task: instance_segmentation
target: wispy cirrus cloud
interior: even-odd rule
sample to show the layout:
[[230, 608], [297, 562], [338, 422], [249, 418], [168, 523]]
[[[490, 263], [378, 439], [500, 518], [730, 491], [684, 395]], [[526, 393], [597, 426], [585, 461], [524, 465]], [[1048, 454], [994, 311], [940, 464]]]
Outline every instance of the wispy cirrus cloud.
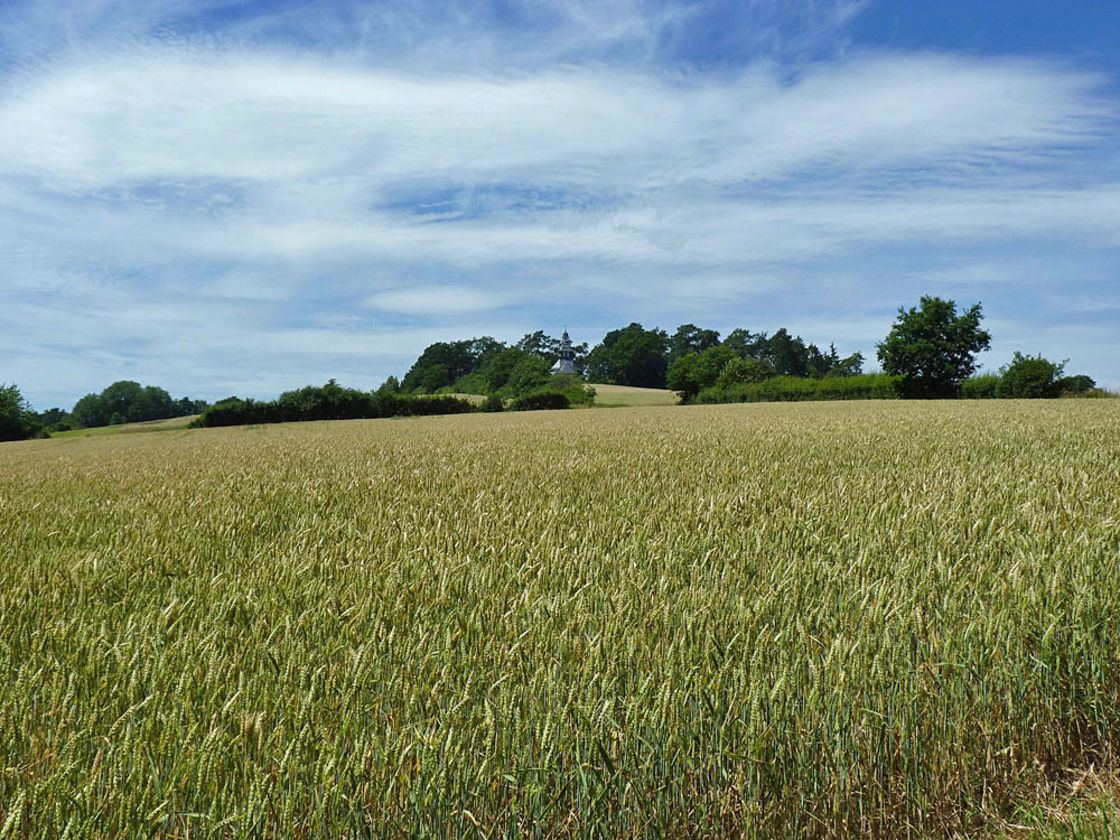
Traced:
[[[1120, 108], [1105, 73], [1047, 59], [899, 53], [850, 48], [843, 31], [866, 3], [753, 3], [702, 8], [688, 4], [454, 4], [445, 23], [433, 21], [431, 4], [365, 4], [310, 11], [303, 5], [115, 3], [16, 7], [0, 12], [0, 39], [10, 60], [0, 82], [0, 303], [7, 329], [0, 349], [16, 360], [15, 377], [37, 401], [72, 401], [78, 379], [92, 388], [125, 374], [213, 397], [229, 392], [231, 362], [253, 370], [238, 387], [257, 396], [327, 373], [368, 386], [405, 365], [428, 341], [490, 331], [506, 340], [557, 320], [590, 333], [638, 318], [670, 327], [685, 320], [773, 329], [781, 324], [870, 353], [869, 322], [885, 332], [897, 304], [944, 289], [997, 311], [1051, 353], [1054, 321], [1083, 324], [1069, 296], [1051, 295], [1045, 314], [1015, 304], [1024, 284], [1067, 284], [1058, 266], [1075, 267], [1083, 294], [1097, 295], [1117, 265], [1120, 236], [1120, 158], [1110, 146]], [[1120, 362], [1120, 346], [1107, 340], [1082, 349], [1076, 363], [1102, 378]], [[736, 46], [701, 34], [717, 23], [742, 36]], [[1021, 278], [1025, 250], [1051, 277]], [[66, 380], [54, 375], [61, 357], [77, 372]], [[48, 26], [61, 10], [73, 15], [58, 32]], [[437, 60], [428, 53], [451, 38], [457, 44]], [[51, 338], [69, 334], [66, 352]]]

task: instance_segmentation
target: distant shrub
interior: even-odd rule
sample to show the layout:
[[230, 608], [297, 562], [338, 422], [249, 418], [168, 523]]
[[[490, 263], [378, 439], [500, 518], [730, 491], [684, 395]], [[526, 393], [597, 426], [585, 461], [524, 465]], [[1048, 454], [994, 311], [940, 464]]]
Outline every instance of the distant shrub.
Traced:
[[571, 402], [566, 394], [558, 391], [547, 389], [542, 389], [517, 398], [510, 404], [509, 409], [513, 411], [547, 410], [564, 409], [570, 408]]
[[829, 377], [815, 379], [785, 376], [772, 377], [759, 382], [745, 382], [725, 387], [715, 386], [701, 390], [695, 402], [711, 404], [716, 403], [826, 400], [897, 399], [902, 397], [901, 378], [884, 374], [864, 374], [855, 376]]
[[1059, 396], [1061, 392], [1060, 382], [1065, 363], [1054, 363], [1040, 356], [1027, 356], [1016, 351], [1011, 362], [1002, 368], [997, 393], [1000, 398], [1051, 398]]
[[1090, 377], [1086, 375], [1075, 375], [1061, 378], [1058, 382], [1059, 389], [1062, 394], [1077, 395], [1085, 394], [1095, 389], [1096, 385], [1095, 381]]
[[966, 399], [991, 399], [996, 397], [1000, 380], [999, 374], [987, 373], [965, 379], [961, 384], [961, 396]]
[[556, 374], [551, 377], [547, 390], [557, 391], [567, 396], [571, 405], [589, 405], [593, 403], [596, 392], [593, 386], [587, 384], [580, 375], [569, 374]]
[[500, 412], [504, 410], [504, 400], [500, 397], [496, 395], [491, 395], [482, 403], [481, 410], [485, 412]]

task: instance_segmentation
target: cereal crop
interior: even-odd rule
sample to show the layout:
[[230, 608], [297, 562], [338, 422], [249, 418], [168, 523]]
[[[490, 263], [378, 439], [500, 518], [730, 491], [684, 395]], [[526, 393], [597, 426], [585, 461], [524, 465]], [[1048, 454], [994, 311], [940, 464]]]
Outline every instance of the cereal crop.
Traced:
[[1113, 763], [1120, 716], [1120, 402], [1066, 401], [808, 403], [569, 411], [280, 425], [35, 441], [0, 446], [0, 837], [824, 837], [961, 835], [1038, 798], [1068, 769]]

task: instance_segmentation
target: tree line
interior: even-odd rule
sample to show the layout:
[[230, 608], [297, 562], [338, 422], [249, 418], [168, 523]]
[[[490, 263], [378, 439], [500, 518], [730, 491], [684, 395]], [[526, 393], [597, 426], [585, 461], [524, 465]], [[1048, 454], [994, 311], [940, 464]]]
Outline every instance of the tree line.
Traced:
[[[881, 373], [863, 373], [864, 357], [858, 352], [842, 356], [831, 342], [825, 350], [782, 327], [772, 334], [737, 328], [722, 337], [718, 331], [687, 323], [672, 333], [635, 322], [611, 331], [589, 351], [587, 343], [576, 346], [576, 364], [589, 382], [676, 390], [683, 403], [814, 399], [1000, 397], [1036, 398], [1095, 392], [1095, 382], [1085, 375], [1065, 376], [1064, 364], [1016, 352], [1012, 361], [997, 372], [976, 376], [978, 353], [990, 348], [990, 334], [984, 329], [981, 303], [959, 310], [955, 301], [924, 295], [916, 307], [901, 307], [889, 333], [876, 347]], [[431, 344], [399, 382], [390, 380], [403, 393], [470, 393], [507, 396], [556, 386], [547, 369], [556, 359], [561, 341], [538, 330], [509, 347], [490, 337]]]
[[[710, 385], [733, 357], [741, 362], [731, 367], [746, 379], [781, 375], [803, 377], [846, 376], [860, 373], [864, 357], [858, 353], [841, 358], [832, 344], [826, 352], [783, 329], [769, 335], [738, 328], [721, 340], [719, 332], [689, 324], [680, 325], [672, 335], [659, 328], [647, 329], [636, 322], [607, 333], [590, 352], [586, 343], [573, 346], [576, 367], [584, 372], [588, 382], [689, 391], [694, 380]], [[427, 347], [399, 383], [390, 379], [404, 393], [433, 393], [448, 392], [513, 395], [533, 389], [557, 385], [549, 372], [559, 353], [561, 340], [540, 331], [526, 335], [510, 347], [490, 336], [450, 342], [437, 342]]]
[[672, 333], [635, 322], [608, 332], [592, 349], [585, 343], [573, 346], [576, 367], [583, 375], [553, 374], [550, 369], [559, 357], [562, 340], [541, 331], [529, 333], [510, 346], [489, 336], [429, 344], [401, 379], [391, 376], [377, 389], [368, 393], [344, 388], [334, 382], [286, 392], [274, 401], [242, 400], [233, 396], [214, 405], [185, 397], [174, 401], [165, 389], [129, 381], [115, 382], [100, 393], [83, 396], [68, 413], [58, 408], [35, 413], [13, 385], [0, 385], [0, 440], [22, 439], [54, 431], [200, 414], [199, 425], [394, 416], [478, 410], [478, 406], [453, 394], [483, 395], [482, 410], [557, 408], [592, 402], [595, 383], [674, 389], [684, 403], [827, 399], [944, 398], [1044, 398], [1065, 395], [1100, 394], [1090, 376], [1065, 374], [1065, 363], [1015, 352], [1012, 360], [997, 372], [978, 375], [977, 354], [990, 348], [991, 335], [981, 325], [983, 314], [980, 302], [959, 312], [955, 301], [924, 295], [916, 307], [901, 307], [887, 336], [875, 346], [882, 373], [864, 373], [862, 353], [841, 356], [832, 342], [825, 351], [782, 328], [771, 334], [739, 328], [722, 337], [718, 331], [687, 323]]

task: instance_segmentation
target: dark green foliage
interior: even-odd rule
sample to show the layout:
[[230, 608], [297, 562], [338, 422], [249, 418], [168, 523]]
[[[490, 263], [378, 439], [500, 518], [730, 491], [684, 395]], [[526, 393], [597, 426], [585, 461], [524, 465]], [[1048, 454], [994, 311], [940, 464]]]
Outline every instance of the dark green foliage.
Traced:
[[700, 353], [689, 353], [676, 359], [670, 366], [666, 378], [668, 387], [678, 392], [683, 402], [690, 402], [702, 389], [713, 386], [726, 366], [733, 362], [742, 362], [732, 349], [724, 345], [714, 345]]
[[451, 385], [441, 389], [436, 393], [447, 394], [465, 394], [488, 395], [490, 391], [482, 372], [474, 372], [461, 377]]
[[879, 374], [865, 374], [856, 376], [814, 378], [804, 378], [784, 376], [771, 377], [760, 382], [744, 383], [724, 388], [717, 386], [699, 392], [696, 402], [707, 404], [716, 403], [827, 400], [886, 399], [895, 399], [903, 397], [901, 377]]
[[106, 405], [99, 394], [90, 393], [78, 400], [70, 413], [80, 427], [91, 428], [108, 425], [110, 418]]
[[6, 385], [0, 383], [0, 441], [22, 440], [31, 437], [37, 430], [34, 414], [28, 404], [15, 384]]
[[481, 369], [477, 375], [480, 384], [483, 388], [482, 393], [498, 394], [504, 397], [515, 397], [544, 387], [550, 379], [549, 363], [545, 357], [522, 350], [516, 347], [510, 347], [502, 350], [491, 358]]
[[834, 344], [830, 344], [828, 353], [823, 353], [814, 344], [810, 344], [806, 349], [808, 376], [816, 378], [860, 375], [862, 371], [863, 357], [861, 353], [857, 352], [843, 358], [839, 356]]
[[737, 356], [728, 361], [723, 368], [715, 384], [722, 388], [753, 382], [760, 382], [770, 375], [769, 369], [756, 359], [750, 358], [741, 358]]
[[512, 396], [523, 395], [540, 389], [548, 385], [551, 375], [548, 362], [545, 358], [531, 354], [527, 354], [512, 369], [504, 386], [500, 391]]
[[976, 371], [975, 354], [990, 347], [990, 334], [979, 327], [983, 317], [981, 304], [977, 303], [959, 315], [954, 301], [923, 295], [917, 308], [902, 308], [885, 340], [877, 345], [879, 359], [886, 374], [901, 376], [907, 395], [922, 397], [944, 397], [957, 395], [959, 383]]
[[569, 398], [563, 393], [549, 389], [543, 389], [519, 397], [510, 404], [509, 410], [514, 411], [549, 410], [568, 409], [571, 404]]
[[733, 350], [737, 356], [745, 359], [749, 358], [768, 362], [768, 350], [765, 333], [752, 333], [747, 329], [737, 328], [729, 333], [721, 344]]
[[406, 374], [401, 383], [401, 390], [407, 393], [431, 393], [451, 385], [460, 378], [477, 370], [484, 354], [496, 352], [494, 339], [485, 338], [451, 342], [438, 342], [428, 346]]
[[466, 399], [447, 396], [416, 396], [395, 394], [384, 389], [369, 393], [342, 387], [332, 380], [322, 387], [309, 386], [284, 393], [275, 401], [260, 402], [249, 399], [230, 398], [207, 408], [192, 425], [206, 427], [318, 420], [363, 419], [402, 416], [466, 413], [475, 409]]
[[[529, 352], [516, 347], [503, 349], [492, 358], [486, 366], [478, 374], [486, 390], [485, 393], [494, 393], [506, 386], [514, 369], [523, 359], [534, 358]], [[545, 362], [546, 371], [549, 363]]]
[[1061, 392], [1061, 379], [1065, 363], [1054, 363], [1040, 356], [1026, 356], [1016, 351], [1011, 362], [1001, 369], [997, 395], [1002, 398], [1051, 398], [1059, 396]]
[[376, 391], [395, 394], [400, 392], [401, 388], [401, 382], [394, 376], [389, 376], [379, 387]]
[[69, 413], [63, 409], [56, 407], [36, 414], [36, 420], [42, 426], [53, 426], [67, 421]]
[[988, 373], [969, 377], [961, 382], [961, 397], [968, 399], [990, 399], [996, 397], [1000, 379], [998, 374]]
[[719, 333], [714, 330], [700, 328], [693, 324], [685, 324], [680, 326], [668, 342], [667, 364], [671, 367], [674, 361], [688, 354], [693, 353], [699, 354], [719, 344]]
[[559, 341], [539, 332], [524, 337], [517, 347], [511, 348], [488, 336], [455, 342], [438, 342], [427, 347], [400, 382], [400, 390], [406, 393], [435, 393], [439, 391], [488, 394], [501, 390], [509, 397], [511, 389], [519, 393], [542, 386], [558, 351]]
[[1062, 377], [1059, 381], [1059, 386], [1062, 393], [1067, 394], [1083, 394], [1091, 391], [1095, 389], [1096, 385], [1095, 381], [1090, 377], [1084, 374]]
[[786, 329], [782, 328], [769, 339], [769, 363], [776, 374], [800, 377], [805, 377], [809, 375], [809, 355], [808, 350], [800, 337], [791, 337]]
[[505, 407], [503, 399], [496, 395], [489, 395], [481, 407], [481, 410], [485, 412], [499, 412], [503, 411]]
[[793, 337], [783, 328], [769, 338], [763, 333], [753, 334], [745, 330], [734, 330], [724, 343], [710, 346], [702, 352], [686, 354], [675, 359], [670, 366], [666, 378], [668, 387], [678, 392], [683, 403], [692, 402], [701, 391], [717, 386], [722, 389], [763, 380], [772, 376], [831, 378], [858, 375], [862, 365], [862, 354], [856, 353], [842, 360], [832, 344], [828, 354], [821, 353], [815, 345], [806, 346], [800, 337]]
[[664, 388], [667, 363], [668, 336], [663, 330], [655, 329], [645, 330], [640, 323], [634, 322], [626, 327], [608, 332], [601, 343], [592, 350], [588, 357], [588, 379], [594, 383], [615, 384], [641, 387]]

